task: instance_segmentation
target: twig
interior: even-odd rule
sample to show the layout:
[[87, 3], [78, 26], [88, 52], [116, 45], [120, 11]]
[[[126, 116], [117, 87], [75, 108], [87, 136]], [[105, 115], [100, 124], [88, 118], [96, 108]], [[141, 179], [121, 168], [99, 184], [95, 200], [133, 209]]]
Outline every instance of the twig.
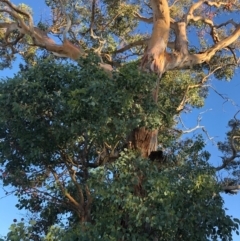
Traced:
[[219, 66], [214, 69], [214, 70], [210, 72], [202, 78], [202, 80], [198, 82], [199, 83], [193, 85], [189, 85], [186, 89], [183, 97], [182, 100], [176, 110], [177, 110], [178, 113], [182, 111], [183, 110], [185, 105], [189, 98], [187, 98], [188, 93], [190, 89], [198, 88], [203, 87], [204, 83], [208, 80], [208, 78], [218, 70], [222, 67]]

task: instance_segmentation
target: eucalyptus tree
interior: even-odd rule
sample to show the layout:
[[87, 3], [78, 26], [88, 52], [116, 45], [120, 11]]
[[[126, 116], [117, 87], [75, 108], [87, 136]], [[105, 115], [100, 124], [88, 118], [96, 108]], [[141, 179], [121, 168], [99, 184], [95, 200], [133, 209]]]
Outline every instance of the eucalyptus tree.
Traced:
[[[218, 79], [231, 79], [238, 64], [240, 26], [237, 22], [240, 5], [239, 1], [209, 1], [125, 0], [80, 1], [74, 0], [46, 1], [52, 20], [42, 18], [35, 26], [31, 7], [24, 4], [14, 5], [13, 1], [0, 0], [0, 49], [1, 69], [11, 66], [18, 56], [22, 57], [19, 74], [1, 83], [0, 108], [0, 126], [2, 179], [5, 185], [14, 185], [19, 201], [18, 207], [27, 209], [36, 214], [36, 223], [29, 232], [30, 238], [39, 238], [43, 232], [51, 236], [56, 230], [49, 231], [49, 227], [60, 222], [61, 215], [67, 214], [70, 228], [80, 223], [81, 229], [76, 228], [76, 235], [82, 240], [176, 240], [204, 240], [220, 238], [231, 241], [231, 231], [237, 229], [237, 222], [226, 215], [222, 207], [223, 203], [219, 193], [223, 191], [234, 193], [239, 189], [239, 121], [237, 114], [229, 123], [230, 130], [225, 143], [218, 143], [224, 154], [221, 166], [211, 167], [207, 162], [210, 155], [203, 150], [203, 140], [179, 141], [182, 131], [176, 128], [176, 116], [186, 109], [203, 106], [208, 90], [206, 86], [209, 76], [213, 75]], [[232, 170], [232, 177], [218, 183], [215, 177], [216, 172], [224, 169]], [[8, 239], [12, 240], [19, 227], [15, 225]], [[62, 230], [57, 230], [58, 234], [63, 238]], [[71, 229], [70, 235], [74, 235], [75, 229]], [[66, 232], [66, 240], [71, 240]]]

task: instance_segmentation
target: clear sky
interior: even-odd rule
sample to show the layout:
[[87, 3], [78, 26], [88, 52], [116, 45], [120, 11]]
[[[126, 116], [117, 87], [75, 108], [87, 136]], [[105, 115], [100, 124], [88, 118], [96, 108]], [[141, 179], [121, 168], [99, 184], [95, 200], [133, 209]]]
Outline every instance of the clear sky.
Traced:
[[[227, 102], [218, 95], [211, 89], [207, 99], [206, 104], [203, 108], [195, 110], [190, 114], [184, 115], [183, 118], [184, 124], [189, 128], [196, 126], [198, 114], [203, 111], [201, 125], [204, 125], [210, 137], [214, 137], [214, 144], [206, 138], [207, 144], [207, 149], [211, 152], [211, 157], [210, 161], [216, 165], [220, 164], [221, 158], [220, 159], [221, 153], [217, 151], [216, 143], [221, 140], [224, 140], [228, 122], [234, 115], [239, 108], [240, 104], [240, 73], [237, 71], [234, 78], [231, 82], [222, 81], [218, 81], [213, 78], [210, 80], [209, 84], [215, 88], [219, 93], [224, 94], [235, 103]], [[0, 183], [0, 235], [6, 235], [9, 227], [12, 223], [14, 218], [21, 219], [25, 213], [18, 210], [15, 207], [17, 200], [14, 196], [5, 197], [5, 194]], [[44, 3], [44, 0], [11, 0], [15, 4], [24, 3], [30, 6], [33, 10], [35, 23], [40, 19], [51, 19], [50, 13], [47, 7]], [[225, 202], [225, 207], [228, 208], [227, 214], [240, 218], [240, 193], [237, 195], [223, 195]], [[16, 63], [13, 69], [0, 72], [0, 78], [6, 76], [10, 77], [17, 72], [18, 63]], [[234, 235], [234, 241], [240, 240], [240, 236]]]

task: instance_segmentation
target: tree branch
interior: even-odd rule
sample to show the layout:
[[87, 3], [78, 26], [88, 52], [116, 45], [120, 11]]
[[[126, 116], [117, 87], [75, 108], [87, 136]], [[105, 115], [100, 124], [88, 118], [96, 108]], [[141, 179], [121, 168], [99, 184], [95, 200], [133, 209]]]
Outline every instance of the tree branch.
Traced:
[[147, 18], [140, 15], [139, 13], [135, 12], [134, 15], [138, 20], [148, 23], [152, 23], [153, 21], [153, 17]]
[[230, 35], [217, 43], [212, 47], [207, 50], [203, 53], [196, 54], [182, 55], [179, 53], [167, 54], [168, 61], [165, 67], [165, 71], [175, 69], [182, 69], [191, 67], [195, 65], [201, 64], [205, 62], [209, 62], [211, 58], [215, 55], [216, 52], [228, 46], [237, 40], [240, 34], [240, 25], [238, 25], [234, 32]]
[[178, 111], [176, 112], [181, 112], [184, 108], [185, 105], [188, 100], [187, 96], [190, 89], [199, 88], [203, 86], [211, 75], [219, 69], [221, 69], [220, 65], [219, 67], [216, 68], [212, 71], [203, 77], [201, 81], [199, 81], [199, 83], [193, 85], [189, 85], [186, 89], [183, 97], [182, 100], [176, 110]]
[[231, 186], [226, 186], [222, 187], [222, 190], [226, 192], [227, 193], [233, 194], [237, 194], [240, 189], [240, 185], [235, 185]]
[[114, 51], [113, 54], [122, 53], [134, 47], [147, 44], [147, 42], [150, 40], [148, 39], [141, 39], [143, 40], [138, 40], [127, 45], [120, 49]]
[[153, 31], [147, 47], [143, 56], [141, 65], [143, 69], [147, 69], [156, 72], [161, 76], [165, 71], [166, 61], [165, 51], [167, 46], [169, 36], [170, 26], [170, 14], [169, 10], [168, 1], [166, 0], [153, 0], [151, 1], [150, 1], [153, 12]]
[[201, 0], [191, 6], [188, 12], [185, 16], [185, 20], [186, 24], [190, 23], [188, 22], [192, 20], [194, 21], [198, 21], [201, 20], [205, 22], [205, 21], [209, 22], [211, 25], [211, 20], [208, 19], [206, 20], [204, 18], [197, 16], [199, 17], [195, 17], [194, 15], [194, 11], [199, 8], [202, 4], [206, 4], [210, 6], [215, 6], [213, 7], [219, 8], [219, 7], [228, 5], [228, 3], [226, 2], [219, 2], [211, 1]]
[[[15, 5], [13, 4], [8, 0], [1, 0], [0, 2], [2, 2], [6, 3], [6, 6], [7, 4], [10, 8], [11, 9], [17, 13], [20, 13], [18, 14], [23, 15], [28, 18], [29, 22], [30, 30], [34, 29], [33, 28], [33, 19], [31, 15], [32, 14], [27, 13], [27, 12], [20, 9]], [[15, 15], [14, 17], [18, 20], [19, 20], [19, 16], [17, 15], [13, 12], [11, 12]]]
[[68, 198], [70, 202], [74, 205], [75, 209], [79, 212], [78, 208], [79, 210], [79, 204], [70, 194], [63, 186], [58, 177], [56, 172], [51, 168], [50, 169], [50, 170], [53, 175], [56, 182], [59, 186], [61, 190], [63, 195]]
[[223, 158], [223, 163], [222, 165], [215, 168], [216, 172], [217, 171], [221, 170], [225, 168], [233, 161], [235, 160], [233, 159], [240, 157], [240, 155], [237, 155], [238, 152], [234, 143], [234, 140], [239, 139], [240, 139], [240, 136], [236, 135], [234, 134], [236, 133], [234, 133], [237, 127], [236, 124], [232, 129], [232, 133], [230, 137], [230, 146], [232, 151], [232, 155], [228, 158]]

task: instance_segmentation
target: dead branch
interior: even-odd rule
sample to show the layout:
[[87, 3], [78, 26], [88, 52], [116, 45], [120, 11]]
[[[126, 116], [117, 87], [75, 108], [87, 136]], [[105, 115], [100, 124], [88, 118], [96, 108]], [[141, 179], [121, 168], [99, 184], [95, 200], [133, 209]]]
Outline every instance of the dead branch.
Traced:
[[181, 134], [188, 134], [197, 130], [200, 129], [206, 134], [207, 138], [211, 141], [213, 141], [214, 137], [212, 137], [210, 136], [205, 128], [205, 126], [200, 125], [202, 119], [201, 115], [205, 112], [201, 112], [198, 116], [197, 121], [197, 125], [195, 127], [191, 128], [190, 129], [185, 126], [180, 116], [178, 117], [180, 122], [184, 128], [188, 129], [186, 130], [181, 130]]
[[217, 28], [221, 28], [223, 26], [227, 26], [225, 25], [232, 24], [236, 29], [238, 25], [235, 21], [232, 20], [234, 19], [231, 19], [221, 24], [217, 25], [214, 26]]
[[221, 93], [218, 92], [212, 85], [208, 85], [209, 89], [210, 88], [218, 95], [224, 100], [225, 100], [223, 104], [227, 103], [225, 102], [229, 102], [234, 106], [235, 106], [239, 107], [240, 106], [236, 104], [233, 99], [229, 98], [225, 95]]
[[237, 116], [240, 112], [240, 110], [238, 110], [234, 116], [235, 121], [239, 121], [238, 122], [240, 121], [236, 118]]

